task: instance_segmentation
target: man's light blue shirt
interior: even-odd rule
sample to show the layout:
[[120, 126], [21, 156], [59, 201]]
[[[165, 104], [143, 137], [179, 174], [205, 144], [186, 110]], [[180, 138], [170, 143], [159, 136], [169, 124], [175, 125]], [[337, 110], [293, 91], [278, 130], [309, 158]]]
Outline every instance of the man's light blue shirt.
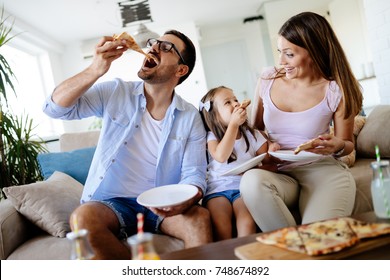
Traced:
[[[85, 185], [81, 201], [82, 203], [90, 200], [103, 179], [110, 170], [110, 166], [114, 162], [120, 146], [124, 144], [130, 143], [135, 131], [140, 128], [142, 117], [146, 109], [146, 101], [143, 82], [126, 82], [120, 79], [116, 79], [112, 81], [95, 84], [82, 96], [74, 106], [68, 107], [62, 107], [55, 104], [49, 96], [44, 105], [43, 110], [49, 117], [67, 120], [80, 119], [93, 116], [101, 117], [103, 121], [100, 137]], [[171, 104], [167, 110], [165, 117], [164, 125], [159, 145], [156, 172], [155, 187], [170, 184], [190, 184], [200, 187], [204, 194], [206, 190], [206, 170], [207, 166], [206, 155], [206, 133], [198, 110], [175, 93]]]

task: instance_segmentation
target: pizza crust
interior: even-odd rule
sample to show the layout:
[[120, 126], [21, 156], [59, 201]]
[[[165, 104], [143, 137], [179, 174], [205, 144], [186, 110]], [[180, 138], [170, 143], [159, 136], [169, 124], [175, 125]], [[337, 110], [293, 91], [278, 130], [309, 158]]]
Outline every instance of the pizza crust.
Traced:
[[313, 148], [312, 142], [313, 143], [315, 139], [313, 139], [300, 145], [294, 150], [294, 154], [298, 154], [301, 151]]

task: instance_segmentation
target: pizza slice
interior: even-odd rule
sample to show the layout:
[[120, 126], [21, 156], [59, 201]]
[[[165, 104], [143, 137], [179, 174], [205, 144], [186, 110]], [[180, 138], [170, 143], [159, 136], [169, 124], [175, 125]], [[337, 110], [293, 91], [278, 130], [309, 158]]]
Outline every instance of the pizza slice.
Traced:
[[351, 218], [345, 218], [349, 223], [351, 227], [360, 239], [369, 238], [375, 237], [380, 235], [389, 234], [390, 232], [390, 224], [386, 223], [370, 223], [361, 221]]
[[357, 235], [352, 229], [347, 220], [343, 219], [334, 219], [298, 226], [298, 231], [306, 250], [307, 254], [313, 256], [337, 252], [345, 248], [350, 247], [359, 242], [359, 239]]
[[311, 140], [306, 142], [300, 145], [294, 150], [294, 154], [298, 154], [301, 151], [313, 148], [312, 143], [313, 143], [315, 139], [313, 139]]
[[349, 224], [348, 220], [342, 219], [334, 219], [292, 227], [284, 228], [267, 233], [265, 233], [257, 237], [257, 240], [265, 244], [272, 245], [300, 253], [305, 253], [312, 256], [327, 254], [340, 251], [341, 250], [352, 246], [359, 242], [359, 238]]
[[245, 109], [251, 104], [251, 100], [249, 99], [244, 99], [241, 104], [240, 107], [241, 108]]
[[292, 251], [300, 253], [306, 253], [305, 247], [299, 235], [298, 231], [296, 227], [287, 227], [289, 228], [284, 228], [270, 232], [259, 235], [256, 239], [264, 244], [270, 245], [274, 245], [280, 248], [286, 249]]
[[149, 54], [145, 53], [142, 49], [136, 42], [132, 36], [130, 36], [127, 32], [123, 32], [118, 35], [114, 34], [113, 36], [114, 40], [125, 40], [126, 42], [126, 47], [130, 49], [138, 52], [144, 55], [148, 58], [152, 58]]

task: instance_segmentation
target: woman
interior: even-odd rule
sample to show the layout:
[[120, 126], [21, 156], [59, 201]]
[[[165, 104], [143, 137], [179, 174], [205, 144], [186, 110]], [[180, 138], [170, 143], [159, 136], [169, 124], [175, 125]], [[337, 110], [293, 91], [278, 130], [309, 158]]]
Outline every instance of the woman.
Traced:
[[[289, 19], [281, 28], [279, 32], [278, 45], [280, 69], [273, 68], [265, 71], [259, 81], [256, 91], [254, 106], [252, 110], [252, 121], [256, 128], [268, 131], [269, 141], [278, 143], [282, 150], [293, 150], [303, 143], [313, 139], [312, 148], [306, 151], [324, 156], [310, 162], [278, 162], [279, 173], [258, 169], [250, 170], [243, 175], [240, 186], [242, 197], [254, 219], [263, 232], [297, 224], [290, 209], [298, 209], [302, 224], [330, 218], [350, 215], [353, 208], [356, 188], [354, 180], [348, 168], [335, 158], [349, 154], [353, 149], [353, 131], [354, 117], [360, 112], [363, 98], [360, 87], [352, 72], [343, 50], [333, 30], [325, 18], [312, 12], [304, 12]], [[334, 135], [329, 134], [329, 125], [332, 121], [334, 126]]]

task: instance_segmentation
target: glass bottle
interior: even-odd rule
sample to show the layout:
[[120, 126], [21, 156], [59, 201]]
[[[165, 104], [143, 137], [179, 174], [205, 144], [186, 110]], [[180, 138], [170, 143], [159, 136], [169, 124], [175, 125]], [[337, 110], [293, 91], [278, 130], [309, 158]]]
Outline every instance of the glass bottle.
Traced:
[[66, 237], [72, 242], [71, 253], [70, 259], [75, 260], [86, 260], [91, 259], [94, 257], [94, 253], [90, 245], [87, 236], [88, 238], [88, 230], [84, 229], [80, 229], [80, 230], [67, 233]]
[[153, 236], [151, 233], [145, 232], [143, 233], [134, 235], [128, 238], [127, 241], [131, 248], [132, 255], [132, 259], [135, 260], [159, 260], [160, 258], [158, 254], [156, 252], [153, 243]]
[[389, 161], [380, 160], [382, 161], [376, 161], [371, 163], [371, 167], [373, 171], [373, 176], [371, 184], [371, 190], [373, 202], [374, 210], [377, 217], [382, 218], [390, 218], [390, 172]]

